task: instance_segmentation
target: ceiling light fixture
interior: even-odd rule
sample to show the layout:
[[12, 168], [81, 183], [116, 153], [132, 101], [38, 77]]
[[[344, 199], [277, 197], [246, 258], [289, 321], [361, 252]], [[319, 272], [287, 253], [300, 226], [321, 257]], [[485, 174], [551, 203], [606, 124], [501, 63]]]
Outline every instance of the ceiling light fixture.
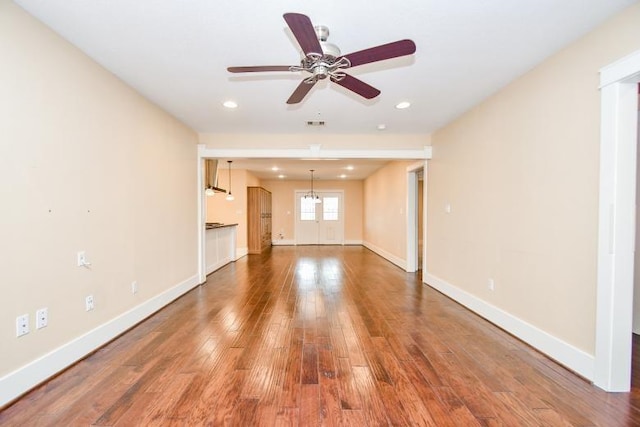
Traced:
[[235, 101], [229, 100], [228, 100], [223, 103], [223, 105], [224, 107], [230, 109], [234, 109], [238, 107], [238, 105]]
[[284, 179], [286, 176], [282, 174], [281, 174], [277, 176], [279, 177], [277, 178]]
[[354, 170], [354, 167], [351, 165], [349, 165], [344, 168], [350, 171]]
[[386, 125], [384, 124], [379, 124], [377, 127], [377, 129], [381, 131], [386, 129]]
[[317, 204], [322, 203], [322, 201], [319, 196], [313, 189], [314, 173], [314, 169], [310, 170], [311, 176], [311, 190], [305, 194], [304, 198], [309, 200], [309, 198], [313, 200], [313, 203]]
[[230, 160], [228, 160], [228, 177], [229, 183], [228, 181], [229, 188], [228, 195], [227, 193], [226, 200], [229, 201], [233, 201], [234, 199], [234, 197], [231, 192], [231, 165], [232, 161]]
[[348, 177], [347, 176], [346, 174], [342, 174], [337, 177], [344, 179]]
[[205, 192], [205, 196], [212, 196], [216, 193], [226, 193], [227, 191], [223, 189], [216, 186], [217, 182], [218, 161], [215, 159], [204, 159], [204, 170]]
[[411, 105], [411, 103], [407, 101], [404, 101], [397, 104], [396, 104], [395, 108], [398, 109], [405, 109], [410, 107]]

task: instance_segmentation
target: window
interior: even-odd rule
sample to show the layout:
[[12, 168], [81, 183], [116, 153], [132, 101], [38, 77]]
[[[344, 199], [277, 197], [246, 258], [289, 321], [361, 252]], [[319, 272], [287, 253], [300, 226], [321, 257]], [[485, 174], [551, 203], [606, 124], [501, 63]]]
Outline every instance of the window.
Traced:
[[323, 204], [322, 202], [323, 210], [323, 221], [335, 221], [339, 220], [339, 199], [335, 195], [330, 197], [323, 197]]
[[315, 208], [316, 204], [315, 204], [313, 199], [302, 196], [300, 199], [300, 221], [315, 221]]

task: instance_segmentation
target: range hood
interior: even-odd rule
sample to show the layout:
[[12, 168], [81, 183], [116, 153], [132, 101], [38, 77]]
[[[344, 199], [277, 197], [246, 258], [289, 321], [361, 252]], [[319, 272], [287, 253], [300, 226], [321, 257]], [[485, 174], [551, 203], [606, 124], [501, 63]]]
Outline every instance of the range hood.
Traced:
[[227, 191], [217, 186], [218, 164], [218, 159], [205, 159], [205, 171], [204, 175], [205, 181], [205, 190], [212, 190], [215, 194], [215, 192], [222, 193], [226, 193]]

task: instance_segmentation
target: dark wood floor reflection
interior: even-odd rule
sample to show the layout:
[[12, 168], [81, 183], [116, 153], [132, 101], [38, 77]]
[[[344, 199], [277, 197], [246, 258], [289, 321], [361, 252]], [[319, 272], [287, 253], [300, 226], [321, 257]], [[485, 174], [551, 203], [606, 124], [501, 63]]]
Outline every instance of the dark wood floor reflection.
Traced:
[[609, 426], [640, 425], [638, 393], [606, 394], [427, 286], [414, 274], [407, 274], [363, 247], [275, 247], [270, 255], [246, 257], [210, 275], [206, 284], [197, 288], [75, 366], [22, 398], [0, 414], [0, 424], [25, 426], [122, 425], [239, 425], [288, 425], [513, 426]]

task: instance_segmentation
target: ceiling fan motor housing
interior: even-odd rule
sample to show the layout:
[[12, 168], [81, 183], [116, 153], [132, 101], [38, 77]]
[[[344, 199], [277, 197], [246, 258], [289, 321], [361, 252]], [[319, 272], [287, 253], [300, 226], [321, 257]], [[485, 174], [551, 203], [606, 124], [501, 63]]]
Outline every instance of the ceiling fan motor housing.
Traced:
[[334, 44], [327, 42], [330, 33], [328, 27], [323, 25], [318, 25], [314, 27], [316, 35], [320, 43], [323, 52], [320, 52], [325, 56], [335, 58], [340, 57], [341, 53], [340, 49]]

